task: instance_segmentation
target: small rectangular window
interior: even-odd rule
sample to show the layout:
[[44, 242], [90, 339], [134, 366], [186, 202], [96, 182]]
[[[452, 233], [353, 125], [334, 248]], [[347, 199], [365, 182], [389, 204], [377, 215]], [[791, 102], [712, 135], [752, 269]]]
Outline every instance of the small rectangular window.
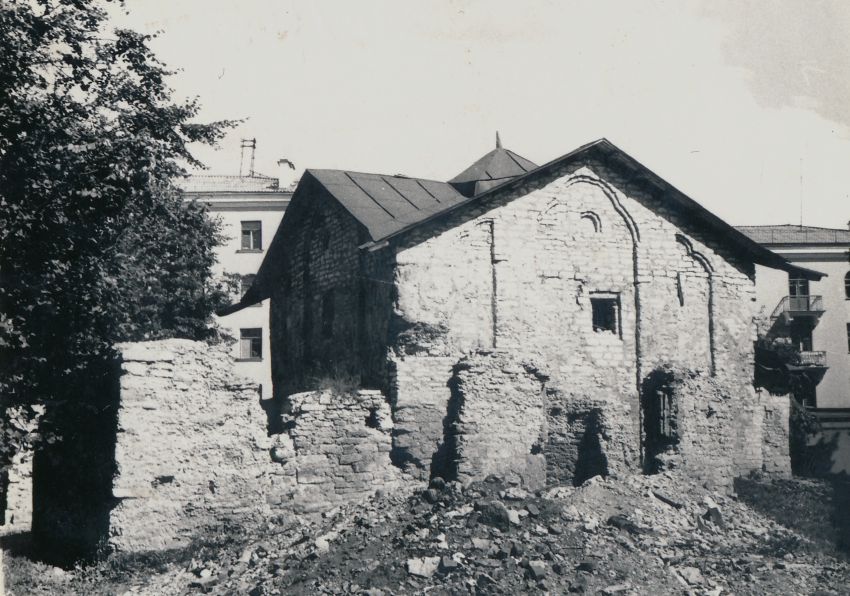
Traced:
[[240, 330], [240, 359], [262, 359], [262, 328], [244, 328]]
[[602, 333], [607, 332], [619, 335], [619, 300], [615, 297], [591, 297], [592, 319], [593, 331]]
[[847, 331], [848, 349], [848, 353], [850, 353], [850, 323], [847, 323], [846, 328], [847, 326]]
[[241, 221], [241, 250], [262, 250], [262, 236], [261, 221]]

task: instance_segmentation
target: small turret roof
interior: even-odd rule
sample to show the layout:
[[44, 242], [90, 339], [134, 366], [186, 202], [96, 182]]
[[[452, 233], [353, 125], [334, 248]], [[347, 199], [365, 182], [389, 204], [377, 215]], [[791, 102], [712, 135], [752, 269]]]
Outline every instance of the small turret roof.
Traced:
[[496, 148], [479, 159], [466, 169], [448, 182], [465, 196], [470, 197], [475, 196], [515, 177], [521, 176], [538, 167], [536, 164], [509, 150], [502, 147], [498, 132], [496, 138]]

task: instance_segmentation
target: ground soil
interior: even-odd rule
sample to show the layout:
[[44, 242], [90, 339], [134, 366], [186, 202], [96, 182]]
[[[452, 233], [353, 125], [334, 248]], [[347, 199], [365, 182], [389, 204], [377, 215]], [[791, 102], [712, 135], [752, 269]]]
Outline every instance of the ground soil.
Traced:
[[532, 495], [495, 477], [467, 487], [437, 480], [428, 491], [417, 485], [332, 511], [317, 519], [277, 518], [263, 528], [221, 527], [206, 530], [190, 550], [131, 558], [116, 556], [103, 564], [64, 571], [33, 561], [23, 536], [16, 545], [7, 538], [7, 594], [247, 594], [257, 596], [272, 594], [481, 594], [532, 593], [748, 595], [801, 594], [850, 594], [850, 509], [847, 483], [806, 480], [741, 479], [724, 491], [711, 491], [671, 472], [652, 476], [594, 477], [579, 487], [553, 487]]

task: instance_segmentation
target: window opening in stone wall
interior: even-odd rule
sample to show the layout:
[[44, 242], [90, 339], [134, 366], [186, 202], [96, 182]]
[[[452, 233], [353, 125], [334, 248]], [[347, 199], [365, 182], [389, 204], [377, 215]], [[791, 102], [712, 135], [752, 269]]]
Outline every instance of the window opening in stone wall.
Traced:
[[322, 336], [325, 338], [330, 338], [333, 336], [334, 320], [334, 309], [335, 305], [333, 290], [324, 293], [322, 300]]
[[850, 353], [850, 323], [848, 323], [846, 324], [847, 332], [847, 337], [848, 353]]
[[240, 358], [243, 359], [257, 360], [262, 358], [262, 328], [244, 328], [240, 330]]
[[262, 236], [261, 221], [241, 221], [241, 250], [262, 250]]
[[669, 371], [661, 370], [654, 370], [643, 383], [641, 390], [642, 412], [644, 431], [644, 472], [651, 474], [656, 473], [665, 469], [667, 460], [676, 453], [679, 441], [677, 405], [673, 388], [673, 376]]
[[615, 297], [591, 297], [592, 319], [593, 332], [619, 334], [619, 300]]
[[850, 271], [845, 274], [844, 282], [845, 292], [845, 296], [847, 300], [850, 300]]

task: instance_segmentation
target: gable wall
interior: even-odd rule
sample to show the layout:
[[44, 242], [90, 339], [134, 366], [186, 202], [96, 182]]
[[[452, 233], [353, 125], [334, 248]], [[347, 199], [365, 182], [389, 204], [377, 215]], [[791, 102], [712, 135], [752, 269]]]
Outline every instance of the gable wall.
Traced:
[[[274, 269], [276, 277], [272, 282], [270, 317], [272, 372], [276, 396], [281, 397], [316, 387], [320, 381], [360, 375], [358, 322], [361, 305], [360, 285], [361, 231], [357, 223], [339, 205], [314, 186], [314, 191], [292, 206], [282, 240], [285, 244], [280, 261]], [[324, 322], [329, 301], [333, 311], [332, 324]]]
[[[751, 398], [753, 287], [751, 265], [740, 263], [723, 249], [629, 181], [601, 163], [589, 162], [558, 172], [557, 176], [491, 202], [491, 210], [467, 211], [441, 222], [439, 232], [425, 226], [396, 254], [396, 316], [408, 324], [425, 323], [431, 331], [416, 354], [393, 353], [398, 378], [417, 378], [416, 387], [406, 387], [399, 381], [394, 389], [400, 402], [423, 386], [422, 371], [433, 371], [428, 386], [444, 387], [445, 359], [483, 348], [507, 349], [530, 356], [560, 386], [575, 394], [607, 400], [631, 416], [635, 464], [640, 440], [639, 381], [664, 361], [737, 380], [743, 399]], [[619, 297], [621, 323], [618, 334], [593, 332], [590, 299], [595, 291]], [[440, 442], [433, 431], [419, 448], [424, 453]], [[412, 432], [423, 426], [436, 428], [437, 420], [409, 422]], [[428, 357], [441, 357], [440, 366], [429, 367]], [[438, 401], [447, 404], [450, 390], [446, 387]]]

